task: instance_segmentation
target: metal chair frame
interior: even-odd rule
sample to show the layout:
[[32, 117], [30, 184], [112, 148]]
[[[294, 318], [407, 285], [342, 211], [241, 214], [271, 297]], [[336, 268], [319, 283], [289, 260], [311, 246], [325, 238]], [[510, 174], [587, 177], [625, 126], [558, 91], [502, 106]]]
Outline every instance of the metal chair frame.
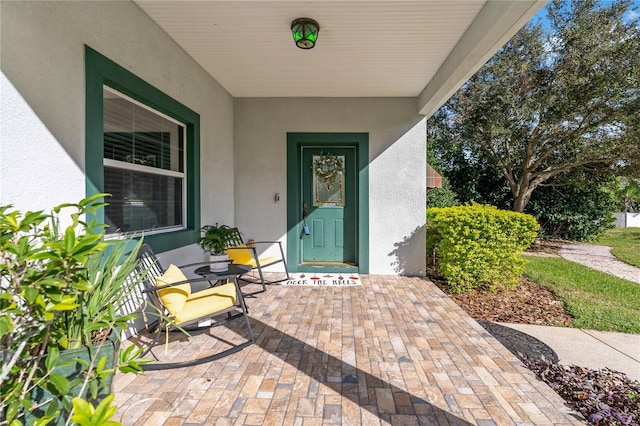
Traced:
[[[151, 248], [148, 244], [143, 244], [138, 253], [138, 264], [135, 271], [142, 276], [144, 289], [142, 293], [147, 295], [152, 306], [158, 313], [158, 320], [147, 326], [148, 331], [157, 333], [149, 348], [144, 351], [143, 355], [149, 353], [157, 344], [162, 328], [168, 333], [171, 327], [181, 329], [221, 314], [227, 314], [226, 320], [218, 321], [213, 325], [219, 325], [231, 319], [244, 317], [249, 334], [249, 339], [240, 344], [215, 354], [193, 360], [167, 363], [151, 363], [142, 365], [143, 370], [156, 370], [194, 366], [216, 360], [241, 350], [255, 342], [255, 338], [248, 318], [246, 305], [236, 277], [230, 276], [236, 286], [236, 304], [229, 308], [211, 312], [192, 320], [181, 323], [175, 323], [169, 316], [158, 294], [159, 290], [189, 283], [210, 282], [208, 278], [194, 278], [160, 287], [156, 286], [156, 278], [160, 277], [165, 271]], [[210, 264], [216, 262], [201, 262], [180, 266], [179, 268]], [[231, 313], [237, 310], [241, 311], [235, 315]]]
[[[280, 241], [256, 241], [250, 240], [249, 243], [245, 243], [241, 233], [238, 228], [232, 228], [232, 235], [227, 239], [228, 245], [227, 250], [250, 250], [256, 264], [251, 270], [257, 270], [258, 276], [256, 279], [244, 276], [237, 279], [243, 282], [257, 284], [261, 284], [262, 290], [244, 295], [249, 295], [266, 292], [266, 284], [274, 284], [285, 281], [290, 279], [290, 277], [282, 244]], [[261, 263], [256, 246], [263, 244], [278, 244], [281, 257], [278, 260], [267, 263]], [[286, 277], [278, 280], [265, 280], [262, 269], [279, 263], [282, 262], [284, 267]], [[245, 247], [237, 247], [239, 246], [247, 246]]]

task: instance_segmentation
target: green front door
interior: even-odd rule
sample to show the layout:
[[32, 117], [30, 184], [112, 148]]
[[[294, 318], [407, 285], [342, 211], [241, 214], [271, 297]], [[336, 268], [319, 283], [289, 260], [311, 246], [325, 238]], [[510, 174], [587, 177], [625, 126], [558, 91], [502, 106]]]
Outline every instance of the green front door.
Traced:
[[326, 146], [321, 148], [315, 147], [302, 147], [302, 195], [303, 228], [302, 237], [302, 265], [346, 267], [356, 265], [356, 246], [357, 238], [356, 215], [357, 210], [356, 199], [356, 162], [355, 147], [346, 148]]
[[369, 273], [368, 216], [368, 133], [287, 133], [287, 264], [291, 272], [350, 272]]

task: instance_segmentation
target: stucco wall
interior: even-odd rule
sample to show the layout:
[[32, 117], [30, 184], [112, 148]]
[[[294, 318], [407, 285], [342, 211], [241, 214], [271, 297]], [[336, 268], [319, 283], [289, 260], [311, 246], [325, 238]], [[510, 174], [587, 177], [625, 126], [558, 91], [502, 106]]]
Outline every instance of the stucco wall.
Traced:
[[[122, 66], [199, 114], [201, 123], [202, 217], [202, 223], [219, 222], [233, 223], [234, 216], [233, 147], [233, 98], [132, 3], [111, 1], [99, 2], [10, 2], [2, 1], [0, 17], [0, 64], [2, 71], [0, 85], [0, 204], [10, 203], [21, 209], [46, 209], [63, 202], [76, 201], [85, 196], [84, 160], [85, 152], [85, 73], [84, 48], [85, 44]], [[172, 260], [179, 255], [175, 249], [170, 256]], [[186, 249], [192, 252], [199, 252], [193, 247]], [[214, 186], [210, 184], [214, 180], [220, 184]]]
[[[243, 98], [235, 100], [235, 180], [236, 186], [235, 221], [248, 237], [258, 239], [278, 239], [286, 245], [287, 167], [287, 132], [369, 132], [369, 232], [370, 236], [369, 261], [371, 274], [394, 274], [423, 275], [425, 266], [425, 234], [426, 125], [424, 117], [417, 114], [416, 99], [392, 98], [341, 99], [325, 98], [303, 99], [272, 99]], [[281, 201], [276, 204], [274, 194], [279, 192]]]
[[[417, 114], [416, 99], [234, 99], [131, 2], [0, 2], [0, 204], [10, 203], [21, 209], [47, 209], [59, 203], [78, 200], [85, 195], [85, 78], [84, 45], [89, 46], [198, 113], [201, 119], [201, 219], [203, 224], [219, 222], [239, 225], [247, 238], [286, 240], [286, 132], [369, 132], [370, 170], [370, 273], [391, 274], [420, 274], [424, 272], [425, 119]], [[175, 262], [201, 251], [195, 246], [164, 253], [164, 263]], [[281, 203], [274, 203], [274, 193], [280, 193]]]

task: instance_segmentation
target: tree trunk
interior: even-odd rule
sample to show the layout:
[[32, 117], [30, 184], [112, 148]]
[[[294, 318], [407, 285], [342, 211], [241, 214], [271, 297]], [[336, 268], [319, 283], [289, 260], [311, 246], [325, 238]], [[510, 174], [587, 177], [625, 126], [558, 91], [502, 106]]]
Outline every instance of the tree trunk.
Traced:
[[514, 200], [512, 206], [512, 210], [518, 212], [524, 212], [524, 210], [529, 201], [535, 187], [528, 186], [526, 187], [520, 186], [517, 190], [517, 192], [513, 194]]
[[528, 200], [525, 200], [525, 199], [524, 195], [519, 195], [519, 196], [515, 198], [512, 206], [512, 210], [516, 212], [523, 212]]
[[529, 163], [523, 170], [517, 180], [515, 178], [516, 174], [511, 168], [509, 171], [509, 176], [503, 172], [510, 184], [511, 191], [513, 198], [512, 210], [518, 212], [523, 212], [530, 199], [533, 191], [537, 185], [537, 181], [533, 177]]

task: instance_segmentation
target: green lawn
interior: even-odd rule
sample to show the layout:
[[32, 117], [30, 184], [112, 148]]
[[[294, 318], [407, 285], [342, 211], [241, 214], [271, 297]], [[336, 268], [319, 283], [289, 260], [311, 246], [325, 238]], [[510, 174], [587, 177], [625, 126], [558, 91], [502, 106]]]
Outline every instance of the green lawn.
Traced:
[[616, 228], [605, 231], [595, 242], [596, 244], [609, 246], [613, 248], [612, 253], [619, 259], [629, 264], [640, 267], [640, 228]]
[[564, 300], [567, 311], [574, 318], [572, 326], [579, 328], [630, 333], [640, 333], [640, 284], [635, 283], [612, 276], [563, 259], [527, 256], [528, 263], [524, 274], [532, 280], [553, 290], [558, 296]]

